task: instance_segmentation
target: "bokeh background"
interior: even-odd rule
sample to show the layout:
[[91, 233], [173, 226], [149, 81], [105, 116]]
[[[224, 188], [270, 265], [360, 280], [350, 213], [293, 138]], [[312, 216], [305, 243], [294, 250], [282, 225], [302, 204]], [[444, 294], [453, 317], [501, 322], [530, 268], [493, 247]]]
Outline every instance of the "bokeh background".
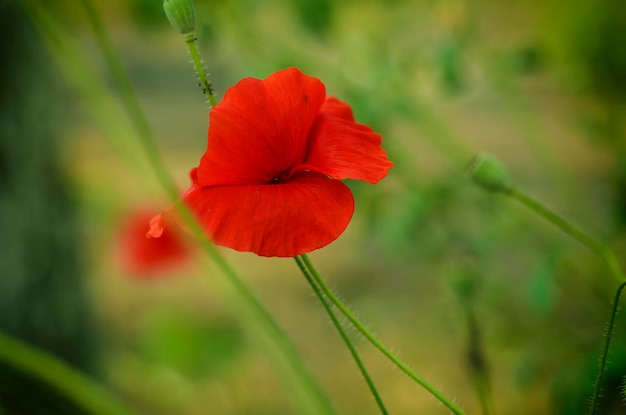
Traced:
[[[338, 241], [310, 256], [328, 281], [366, 324], [414, 369], [471, 413], [482, 413], [476, 391], [489, 384], [496, 414], [582, 414], [592, 390], [611, 299], [617, 284], [599, 258], [515, 202], [473, 186], [463, 171], [474, 153], [488, 150], [506, 163], [516, 184], [624, 256], [626, 216], [626, 3], [621, 0], [542, 1], [442, 0], [197, 0], [196, 5], [201, 51], [218, 96], [244, 76], [262, 77], [291, 65], [323, 80], [329, 93], [351, 104], [357, 119], [382, 133], [384, 146], [395, 165], [388, 178], [375, 186], [350, 182], [358, 207], [348, 230]], [[34, 27], [19, 1], [1, 1], [0, 176], [0, 329], [47, 349], [101, 381], [143, 414], [294, 414], [288, 397], [254, 338], [214, 287], [217, 272], [200, 251], [184, 264], [144, 275], [126, 268], [120, 231], [136, 209], [162, 210], [169, 203], [135, 145], [132, 129], [83, 8], [71, 1], [41, 2], [58, 25], [71, 33], [91, 67], [59, 65], [49, 46], [59, 43]], [[171, 172], [182, 190], [188, 185], [188, 171], [197, 164], [206, 144], [208, 113], [182, 38], [167, 24], [160, 0], [96, 0], [95, 5], [109, 31]], [[293, 261], [222, 250], [289, 335], [341, 414], [372, 414], [378, 411], [350, 356]], [[391, 414], [445, 414], [447, 410], [352, 332]], [[0, 407], [8, 414], [67, 414], [76, 411], [46, 390], [0, 365]], [[618, 316], [601, 414], [626, 414], [623, 395], [626, 366], [626, 321]], [[88, 72], [88, 88], [77, 88], [77, 79]]]

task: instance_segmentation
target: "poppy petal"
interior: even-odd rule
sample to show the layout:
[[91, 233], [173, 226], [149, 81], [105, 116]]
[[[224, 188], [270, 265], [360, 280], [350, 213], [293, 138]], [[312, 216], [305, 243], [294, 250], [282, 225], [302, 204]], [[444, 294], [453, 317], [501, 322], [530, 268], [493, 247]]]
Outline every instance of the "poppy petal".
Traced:
[[239, 251], [253, 252], [262, 256], [293, 257], [322, 247], [337, 239], [346, 228], [354, 212], [354, 202], [350, 189], [341, 182], [313, 172], [300, 172], [281, 183], [265, 185], [224, 186], [206, 187], [194, 186], [186, 193], [184, 200], [196, 216], [202, 226], [216, 244], [229, 247]]
[[338, 180], [353, 179], [376, 183], [385, 177], [388, 171], [394, 164], [388, 160], [385, 150], [381, 146], [381, 136], [373, 131], [369, 126], [355, 122], [351, 108], [345, 103], [334, 97], [328, 97], [322, 106], [319, 114], [315, 121], [309, 136], [309, 151], [304, 164], [298, 167], [295, 171], [309, 170], [316, 171]]
[[[150, 209], [138, 209], [127, 218], [120, 230], [118, 245], [122, 262], [122, 266], [134, 276], [145, 278], [161, 276], [163, 271], [169, 270], [181, 265], [190, 259], [191, 253], [190, 249], [177, 228], [163, 219], [161, 215], [153, 216], [154, 212]], [[150, 223], [150, 232], [154, 233], [147, 237], [146, 230], [148, 219]]]
[[203, 186], [270, 183], [273, 179], [286, 175], [294, 165], [301, 164], [306, 156], [308, 134], [325, 99], [325, 87], [318, 79], [305, 75], [296, 68], [289, 68], [272, 74], [263, 80], [252, 78], [245, 78], [227, 91], [222, 101], [211, 110], [207, 149], [201, 160], [198, 170], [198, 185]]

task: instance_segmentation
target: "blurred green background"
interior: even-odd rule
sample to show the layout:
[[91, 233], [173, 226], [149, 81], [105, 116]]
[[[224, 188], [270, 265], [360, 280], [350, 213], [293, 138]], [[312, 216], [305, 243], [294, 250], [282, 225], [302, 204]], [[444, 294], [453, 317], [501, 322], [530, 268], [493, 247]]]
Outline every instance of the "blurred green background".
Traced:
[[[323, 80], [329, 92], [352, 105], [357, 119], [378, 131], [395, 166], [388, 178], [375, 186], [352, 182], [357, 208], [349, 230], [333, 244], [311, 255], [322, 274], [367, 325], [414, 369], [473, 414], [482, 412], [475, 392], [478, 377], [488, 374], [496, 414], [582, 414], [592, 390], [611, 299], [616, 285], [600, 259], [516, 203], [473, 186], [463, 171], [475, 151], [489, 151], [507, 163], [516, 184], [623, 255], [626, 215], [626, 3], [621, 0], [549, 0], [541, 2], [474, 0], [197, 0], [196, 4], [201, 51], [218, 96], [244, 76], [262, 77], [291, 65]], [[92, 109], [71, 86], [72, 73], [60, 72], [46, 45], [14, 0], [0, 2], [4, 35], [0, 170], [2, 247], [0, 254], [0, 329], [48, 348], [104, 382], [144, 414], [293, 414], [289, 398], [257, 345], [212, 286], [213, 265], [202, 259], [148, 281], [131, 276], [119, 262], [118, 230], [125, 216], [138, 206], [165, 207], [168, 202], [124, 136], [117, 136], [120, 147], [113, 150], [104, 137], [127, 120], [102, 110], [99, 115], [109, 123], [95, 122]], [[207, 109], [181, 36], [170, 28], [159, 0], [96, 1], [168, 163], [182, 190], [206, 146]], [[288, 333], [341, 414], [375, 414], [376, 406], [350, 357], [292, 260], [264, 258], [223, 250]], [[445, 414], [446, 410], [353, 333], [391, 414]], [[69, 27], [103, 80], [99, 88], [120, 99], [82, 8], [68, 0], [50, 6], [59, 23]], [[618, 316], [601, 413], [626, 414], [622, 393], [626, 371], [626, 320]], [[71, 409], [37, 408], [37, 394], [22, 395], [14, 374], [0, 368], [0, 405], [9, 413], [71, 413]]]

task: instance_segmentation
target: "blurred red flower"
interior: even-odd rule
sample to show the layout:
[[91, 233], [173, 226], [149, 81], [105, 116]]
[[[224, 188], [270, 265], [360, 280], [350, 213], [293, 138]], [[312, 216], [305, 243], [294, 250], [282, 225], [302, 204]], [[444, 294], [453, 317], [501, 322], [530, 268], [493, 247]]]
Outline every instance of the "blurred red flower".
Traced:
[[164, 233], [158, 238], [147, 238], [146, 231], [150, 220], [155, 218], [155, 211], [151, 209], [138, 209], [130, 214], [123, 223], [119, 235], [119, 246], [121, 253], [121, 259], [123, 268], [133, 275], [142, 278], [151, 278], [161, 275], [166, 271], [171, 270], [182, 265], [190, 259], [190, 249], [183, 237], [179, 228], [170, 225], [162, 219], [158, 219]]
[[[323, 247], [338, 238], [346, 228], [354, 212], [354, 200], [349, 188], [340, 181], [349, 178], [375, 183], [384, 178], [392, 165], [381, 145], [381, 137], [368, 126], [356, 123], [350, 107], [336, 98], [327, 95], [321, 80], [305, 75], [294, 67], [271, 74], [265, 79], [246, 78], [228, 90], [223, 100], [211, 110], [207, 149], [197, 169], [192, 170], [192, 185], [181, 197], [216, 244], [265, 256], [292, 257]], [[158, 237], [162, 230], [162, 220], [155, 218], [148, 233], [152, 237]]]

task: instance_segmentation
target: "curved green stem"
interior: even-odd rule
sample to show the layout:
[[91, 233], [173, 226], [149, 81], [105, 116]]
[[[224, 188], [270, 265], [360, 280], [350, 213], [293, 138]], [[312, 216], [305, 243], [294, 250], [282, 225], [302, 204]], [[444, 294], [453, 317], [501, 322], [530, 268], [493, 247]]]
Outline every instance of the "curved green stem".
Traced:
[[604, 249], [600, 244], [570, 223], [566, 221], [557, 214], [549, 210], [540, 203], [525, 193], [514, 187], [510, 186], [502, 189], [503, 193], [508, 195], [520, 202], [544, 218], [570, 236], [589, 248], [600, 256], [604, 257]]
[[321, 277], [305, 253], [301, 257], [308, 270], [309, 270], [315, 282], [322, 290], [326, 296], [344, 315], [364, 337], [402, 371], [442, 403], [456, 415], [465, 415], [464, 411], [430, 384], [424, 379], [418, 375], [405, 363], [396, 356], [375, 337], [352, 313], [339, 299], [332, 291]]
[[616, 317], [620, 298], [622, 292], [626, 286], [626, 281], [620, 284], [615, 294], [613, 302], [609, 321], [607, 329], [606, 338], [601, 357], [600, 364], [595, 384], [595, 388], [589, 412], [590, 415], [595, 415], [598, 405], [599, 398], [601, 393], [602, 383], [609, 351], [609, 349]]
[[[311, 396], [302, 398], [317, 408], [316, 413], [320, 411], [330, 414], [334, 413], [332, 406], [327, 398], [304, 365], [299, 355], [286, 335], [271, 315], [263, 306], [242, 279], [219, 253], [212, 243], [208, 240], [190, 213], [184, 208], [183, 216], [188, 226], [192, 227], [206, 252], [227, 278], [241, 299], [241, 307], [251, 320], [261, 325], [280, 350], [283, 358], [287, 361], [288, 365], [296, 374], [296, 378]], [[92, 4], [92, 0], [81, 0], [91, 11], [90, 16], [93, 26], [106, 57], [109, 68], [113, 72], [119, 88], [124, 91], [123, 97], [133, 119], [136, 121], [145, 151], [151, 154], [155, 153], [151, 160], [155, 169], [160, 173], [159, 178], [166, 178], [162, 184], [173, 183], [158, 152], [154, 138], [149, 128], [143, 128], [148, 122], [135, 97], [128, 77], [116, 55], [109, 37], [100, 19]], [[210, 85], [207, 79], [195, 45], [195, 38], [186, 41], [209, 101], [213, 105], [217, 104]]]
[[509, 195], [523, 204], [584, 245], [601, 257], [605, 262], [610, 272], [620, 283], [615, 295], [609, 320], [604, 347], [601, 355], [600, 364], [596, 380], [596, 383], [589, 414], [594, 415], [596, 411], [601, 391], [601, 387], [614, 327], [615, 318], [621, 293], [626, 285], [626, 283], [623, 271], [617, 259], [612, 251], [606, 246], [598, 242], [565, 220], [555, 213], [549, 210], [535, 200], [518, 189], [510, 186], [500, 190], [505, 194]]
[[[291, 389], [300, 407], [300, 413], [316, 414], [335, 414], [334, 408], [302, 360], [294, 346], [281, 328], [246, 284], [202, 232], [198, 231], [199, 241], [213, 262], [225, 277], [227, 288], [233, 289], [235, 294], [232, 298], [233, 308], [241, 313], [248, 322], [248, 327], [259, 328], [261, 333], [265, 335], [263, 345], [267, 346], [268, 355], [287, 388]], [[39, 0], [21, 0], [21, 4], [29, 15], [35, 26], [42, 34], [67, 79], [84, 98], [95, 117], [109, 133], [106, 137], [112, 142], [120, 131], [112, 128], [118, 125], [110, 119], [123, 116], [102, 87], [103, 81], [95, 75], [96, 72], [85, 57], [84, 53], [70, 34], [45, 7], [45, 3]], [[108, 66], [118, 87], [122, 93], [124, 104], [138, 132], [139, 140], [144, 153], [149, 155], [149, 162], [172, 200], [176, 200], [178, 193], [160, 154], [146, 118], [135, 96], [130, 82], [117, 57], [109, 37], [99, 15], [90, 0], [82, 0], [86, 6], [100, 46], [104, 51]], [[192, 230], [200, 229], [187, 209], [180, 209], [187, 212], [182, 215]]]
[[332, 309], [331, 305], [318, 286], [315, 282], [310, 272], [301, 257], [294, 257], [296, 263], [319, 299], [350, 352], [355, 361], [373, 396], [382, 414], [387, 415], [388, 413], [384, 404], [374, 384], [357, 351]]
[[202, 87], [203, 92], [207, 98], [211, 106], [215, 106], [217, 103], [211, 83], [208, 78], [205, 72], [204, 66], [202, 60], [199, 55], [196, 45], [197, 38], [194, 33], [185, 39], [187, 45], [191, 56]]
[[86, 376], [52, 355], [39, 349], [0, 333], [0, 360], [4, 363], [20, 372], [40, 381], [53, 388], [87, 413], [97, 415], [134, 415], [133, 411], [117, 400], [115, 396]]
[[544, 218], [567, 234], [587, 247], [601, 257], [606, 263], [611, 273], [620, 283], [624, 280], [624, 276], [618, 261], [613, 253], [609, 248], [598, 242], [573, 225], [566, 221], [557, 214], [549, 210], [539, 202], [515, 187], [510, 186], [501, 189], [501, 192], [513, 198]]

